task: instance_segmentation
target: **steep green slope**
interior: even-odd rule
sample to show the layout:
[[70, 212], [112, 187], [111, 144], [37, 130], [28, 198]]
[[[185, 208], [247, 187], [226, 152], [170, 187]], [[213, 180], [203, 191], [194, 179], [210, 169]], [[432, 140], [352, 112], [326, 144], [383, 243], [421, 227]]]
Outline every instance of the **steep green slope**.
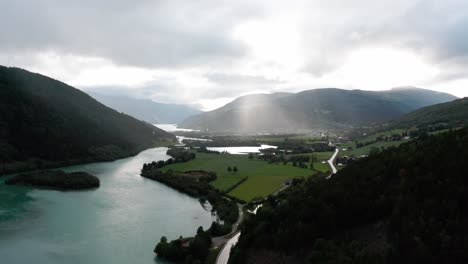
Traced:
[[421, 127], [441, 125], [446, 125], [451, 127], [455, 126], [464, 125], [468, 124], [468, 98], [463, 98], [455, 101], [429, 106], [415, 111], [405, 115], [394, 121], [391, 125], [393, 127], [414, 127], [412, 126]]
[[424, 138], [389, 149], [349, 165], [329, 180], [310, 178], [303, 183], [292, 188], [281, 199], [269, 199], [255, 216], [250, 217], [244, 225], [239, 243], [235, 249], [230, 263], [432, 263], [468, 263], [468, 170], [466, 163], [468, 152], [468, 129], [461, 130]]
[[47, 77], [16, 68], [0, 67], [0, 173], [22, 170], [56, 166], [65, 164], [114, 159], [130, 155], [149, 147], [168, 143], [174, 140], [173, 136], [153, 126], [104, 106], [86, 94], [65, 84]]
[[414, 110], [431, 104], [445, 102], [457, 98], [447, 94], [416, 88], [395, 89], [388, 91], [375, 92], [356, 90], [345, 90], [328, 88], [305, 91], [295, 94], [286, 93], [266, 95], [251, 95], [239, 98], [227, 105], [218, 109], [189, 118], [180, 124], [181, 127], [218, 132], [288, 132], [295, 133], [309, 131], [337, 130], [350, 127], [368, 125], [372, 123], [395, 118]]
[[160, 103], [145, 99], [136, 99], [128, 97], [118, 96], [112, 96], [95, 93], [90, 93], [91, 96], [107, 106], [117, 110], [117, 111], [125, 113], [141, 120], [143, 120], [152, 124], [177, 124], [189, 117], [202, 113], [200, 110], [184, 105]]

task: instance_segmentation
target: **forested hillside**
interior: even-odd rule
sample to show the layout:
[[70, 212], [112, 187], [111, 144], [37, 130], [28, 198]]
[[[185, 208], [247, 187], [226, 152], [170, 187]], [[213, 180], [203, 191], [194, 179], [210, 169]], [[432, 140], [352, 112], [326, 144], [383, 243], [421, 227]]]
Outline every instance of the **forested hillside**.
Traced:
[[231, 256], [231, 263], [468, 263], [468, 170], [466, 164], [468, 153], [468, 128], [433, 136], [423, 136], [412, 142], [403, 144], [397, 148], [391, 148], [349, 165], [328, 180], [309, 178], [303, 183], [293, 187], [279, 199], [270, 198], [258, 212], [247, 220], [242, 230], [240, 241]]
[[20, 69], [0, 66], [0, 173], [93, 161], [110, 160], [130, 155], [149, 147], [167, 144], [173, 141], [175, 137], [151, 125], [124, 114], [118, 112], [103, 105], [81, 91], [56, 80]]
[[453, 101], [434, 105], [422, 108], [410, 113], [403, 116], [392, 123], [392, 127], [414, 127], [412, 126], [421, 127], [443, 125], [451, 127], [456, 126], [460, 126], [468, 124], [468, 98], [464, 98]]

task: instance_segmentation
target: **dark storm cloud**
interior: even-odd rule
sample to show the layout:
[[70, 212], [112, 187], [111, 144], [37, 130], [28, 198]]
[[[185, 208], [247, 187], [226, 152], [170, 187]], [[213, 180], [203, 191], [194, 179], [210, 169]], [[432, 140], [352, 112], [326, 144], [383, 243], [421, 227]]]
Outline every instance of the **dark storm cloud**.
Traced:
[[246, 19], [255, 13], [249, 6], [234, 6], [227, 1], [87, 1], [36, 0], [32, 1], [18, 0], [12, 1], [0, 1], [0, 21], [2, 22], [0, 48], [1, 52], [14, 54], [28, 52], [50, 51], [88, 56], [104, 57], [120, 64], [148, 67], [171, 67], [183, 65], [209, 64], [241, 57], [245, 54], [245, 47], [230, 37], [232, 26], [241, 19]]

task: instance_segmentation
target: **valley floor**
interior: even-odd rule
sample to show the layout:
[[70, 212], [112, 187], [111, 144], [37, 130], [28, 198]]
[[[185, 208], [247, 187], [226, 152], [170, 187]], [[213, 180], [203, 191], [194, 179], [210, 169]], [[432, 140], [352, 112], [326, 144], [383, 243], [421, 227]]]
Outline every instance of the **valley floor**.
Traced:
[[[328, 160], [333, 153], [327, 152], [320, 155], [318, 161], [314, 163], [314, 170], [296, 167], [289, 163], [285, 165], [282, 163], [269, 163], [265, 161], [257, 159], [249, 159], [247, 155], [217, 154], [197, 153], [196, 159], [183, 163], [172, 164], [163, 168], [163, 170], [183, 171], [194, 170], [203, 170], [216, 172], [218, 178], [211, 183], [214, 187], [222, 191], [228, 190], [248, 176], [247, 180], [228, 192], [228, 195], [238, 198], [247, 202], [258, 198], [262, 198], [267, 196], [282, 188], [288, 179], [299, 177], [306, 177], [314, 175], [319, 171], [331, 171], [327, 164], [322, 162]], [[227, 167], [238, 167], [238, 172], [228, 172]]]

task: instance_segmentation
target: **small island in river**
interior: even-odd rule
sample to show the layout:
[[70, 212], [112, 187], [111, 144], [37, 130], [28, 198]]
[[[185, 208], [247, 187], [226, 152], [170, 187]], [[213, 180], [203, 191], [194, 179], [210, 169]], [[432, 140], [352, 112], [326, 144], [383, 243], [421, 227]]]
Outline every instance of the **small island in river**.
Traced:
[[5, 184], [10, 185], [21, 185], [38, 187], [43, 188], [65, 190], [80, 190], [85, 189], [96, 188], [100, 186], [100, 181], [96, 176], [89, 174], [85, 172], [77, 172], [67, 173], [63, 171], [57, 170], [47, 170], [43, 171], [39, 171], [28, 173], [20, 174], [16, 175], [5, 181]]

